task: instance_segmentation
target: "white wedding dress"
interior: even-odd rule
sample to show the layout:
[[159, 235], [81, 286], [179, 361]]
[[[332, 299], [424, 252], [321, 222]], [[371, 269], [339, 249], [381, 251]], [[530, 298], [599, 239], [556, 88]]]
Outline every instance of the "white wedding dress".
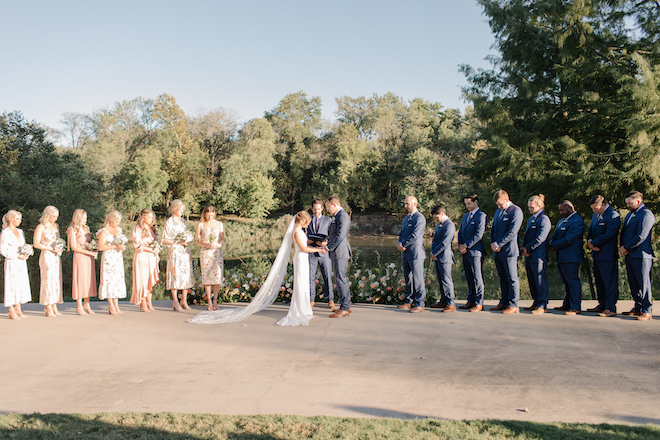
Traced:
[[[287, 230], [275, 260], [266, 280], [253, 299], [247, 306], [239, 309], [212, 311], [205, 311], [188, 320], [189, 323], [200, 324], [216, 324], [242, 321], [249, 316], [262, 310], [274, 303], [279, 293], [287, 269], [292, 243], [294, 244], [294, 285], [289, 311], [287, 316], [278, 321], [277, 325], [286, 326], [308, 325], [309, 321], [313, 318], [313, 314], [310, 302], [309, 277], [309, 258], [307, 253], [301, 251], [293, 239], [294, 220], [292, 220]], [[296, 232], [302, 235], [303, 243], [307, 243], [307, 238], [303, 231]]]

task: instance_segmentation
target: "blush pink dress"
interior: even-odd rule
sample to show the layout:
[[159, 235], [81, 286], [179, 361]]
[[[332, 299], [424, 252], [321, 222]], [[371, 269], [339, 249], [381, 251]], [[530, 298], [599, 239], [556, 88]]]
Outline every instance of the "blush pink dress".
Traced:
[[[76, 300], [86, 298], [97, 296], [96, 276], [95, 267], [95, 260], [93, 256], [86, 255], [78, 252], [73, 252], [72, 289], [72, 299]], [[85, 248], [86, 244], [92, 241], [91, 235], [88, 231], [85, 235], [76, 235], [76, 243], [78, 247]]]
[[132, 240], [135, 251], [133, 262], [133, 275], [132, 294], [130, 302], [133, 304], [140, 304], [145, 297], [151, 292], [154, 286], [160, 282], [159, 278], [158, 255], [147, 251], [153, 242], [157, 240], [156, 234], [152, 231], [143, 236], [142, 230], [138, 224], [132, 231]]

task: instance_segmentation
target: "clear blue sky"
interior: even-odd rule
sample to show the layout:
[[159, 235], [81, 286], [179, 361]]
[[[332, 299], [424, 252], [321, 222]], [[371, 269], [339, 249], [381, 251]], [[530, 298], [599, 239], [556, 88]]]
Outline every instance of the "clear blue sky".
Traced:
[[408, 100], [419, 97], [453, 108], [464, 109], [460, 88], [466, 82], [457, 65], [489, 66], [485, 59], [494, 40], [480, 6], [473, 0], [372, 0], [172, 1], [122, 0], [104, 1], [0, 0], [0, 112], [20, 110], [26, 118], [57, 128], [62, 112], [91, 113], [94, 109], [137, 97], [154, 98], [163, 92], [172, 95], [187, 114], [220, 107], [234, 109], [244, 122], [274, 108], [286, 94], [300, 90], [323, 99], [323, 118], [334, 120], [335, 98], [345, 95], [354, 97], [391, 92]]

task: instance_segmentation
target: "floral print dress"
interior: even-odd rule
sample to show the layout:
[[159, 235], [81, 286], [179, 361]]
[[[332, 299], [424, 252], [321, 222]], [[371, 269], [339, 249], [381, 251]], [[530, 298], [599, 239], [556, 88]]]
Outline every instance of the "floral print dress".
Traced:
[[[179, 244], [169, 245], [166, 274], [166, 290], [173, 290], [191, 289], [193, 286], [192, 265], [191, 252], [189, 246], [183, 246]], [[184, 219], [180, 217], [178, 218], [171, 217], [166, 221], [162, 239], [176, 240], [177, 235], [189, 230], [187, 225]]]
[[[61, 260], [60, 255], [42, 249], [39, 260], [41, 284], [40, 289], [40, 305], [50, 305], [63, 302]], [[60, 238], [59, 231], [49, 232], [45, 231], [42, 235], [41, 242], [45, 247], [55, 249], [55, 241]]]
[[[223, 273], [223, 252], [222, 248], [211, 249], [203, 248], [200, 251], [200, 264], [202, 276], [202, 285], [218, 285], [223, 284], [224, 280]], [[215, 243], [217, 244], [220, 237], [220, 228], [211, 228], [207, 229], [202, 227], [200, 232], [200, 236], [203, 243], [208, 244]], [[213, 241], [209, 240], [212, 236]]]
[[[125, 298], [127, 295], [125, 280], [123, 256], [123, 251], [115, 249], [103, 251], [101, 262], [101, 279], [99, 289], [99, 299], [114, 298]], [[111, 244], [117, 236], [122, 234], [121, 228], [118, 228], [118, 235], [111, 235], [107, 229], [103, 228], [97, 232], [97, 237], [103, 231], [105, 231], [107, 244]]]

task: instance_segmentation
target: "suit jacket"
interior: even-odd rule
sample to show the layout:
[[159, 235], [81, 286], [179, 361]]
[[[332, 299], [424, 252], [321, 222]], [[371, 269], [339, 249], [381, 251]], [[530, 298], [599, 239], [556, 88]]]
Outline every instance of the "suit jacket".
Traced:
[[348, 241], [348, 236], [350, 229], [350, 218], [348, 214], [344, 209], [340, 209], [335, 215], [329, 227], [328, 244], [327, 246], [331, 259], [347, 259], [351, 258], [352, 254], [349, 242]]
[[548, 216], [542, 211], [535, 217], [533, 216], [528, 220], [525, 233], [523, 237], [522, 246], [530, 253], [530, 257], [526, 258], [536, 261], [541, 260], [547, 262], [548, 256], [548, 240], [551, 228], [551, 222]]
[[483, 244], [483, 237], [485, 230], [487, 219], [487, 215], [478, 208], [472, 218], [470, 211], [463, 216], [459, 230], [458, 237], [458, 244], [465, 244], [469, 251], [464, 255], [475, 257], [485, 255], [485, 248]]
[[653, 213], [643, 204], [633, 213], [629, 213], [626, 217], [621, 232], [621, 244], [629, 253], [628, 257], [638, 259], [646, 258], [653, 259], [654, 255], [651, 245], [651, 235], [655, 220]]
[[600, 248], [601, 250], [596, 252], [592, 251], [593, 261], [609, 261], [618, 259], [618, 255], [617, 238], [621, 222], [620, 215], [612, 207], [608, 205], [603, 214], [600, 220], [598, 214], [594, 213], [591, 220], [587, 235], [587, 240], [591, 240], [593, 246]]
[[490, 237], [491, 243], [497, 243], [501, 249], [499, 252], [495, 252], [494, 257], [499, 258], [519, 257], [518, 238], [518, 233], [521, 227], [523, 220], [523, 214], [521, 209], [517, 206], [511, 203], [509, 207], [504, 210], [498, 209], [495, 214], [491, 230]]
[[414, 212], [405, 216], [402, 223], [398, 241], [406, 249], [402, 254], [402, 258], [406, 259], [406, 260], [425, 259], [425, 251], [423, 245], [423, 237], [426, 226], [426, 219], [419, 211], [415, 210]]
[[431, 246], [431, 254], [437, 258], [440, 263], [452, 263], [455, 261], [451, 245], [455, 235], [455, 224], [448, 218], [443, 222], [441, 222], [436, 225], [432, 243]]
[[[312, 214], [312, 221], [304, 231], [307, 235], [311, 234], [315, 234], [329, 236], [329, 229], [332, 222], [332, 219], [323, 215], [320, 216], [318, 221], [319, 223], [318, 228], [314, 228], [314, 222], [315, 218]], [[323, 254], [313, 253], [312, 256], [324, 258], [329, 258], [329, 253]]]
[[549, 244], [556, 250], [556, 263], [577, 263], [583, 261], [583, 248], [584, 220], [575, 212], [567, 218], [562, 218], [557, 224]]

